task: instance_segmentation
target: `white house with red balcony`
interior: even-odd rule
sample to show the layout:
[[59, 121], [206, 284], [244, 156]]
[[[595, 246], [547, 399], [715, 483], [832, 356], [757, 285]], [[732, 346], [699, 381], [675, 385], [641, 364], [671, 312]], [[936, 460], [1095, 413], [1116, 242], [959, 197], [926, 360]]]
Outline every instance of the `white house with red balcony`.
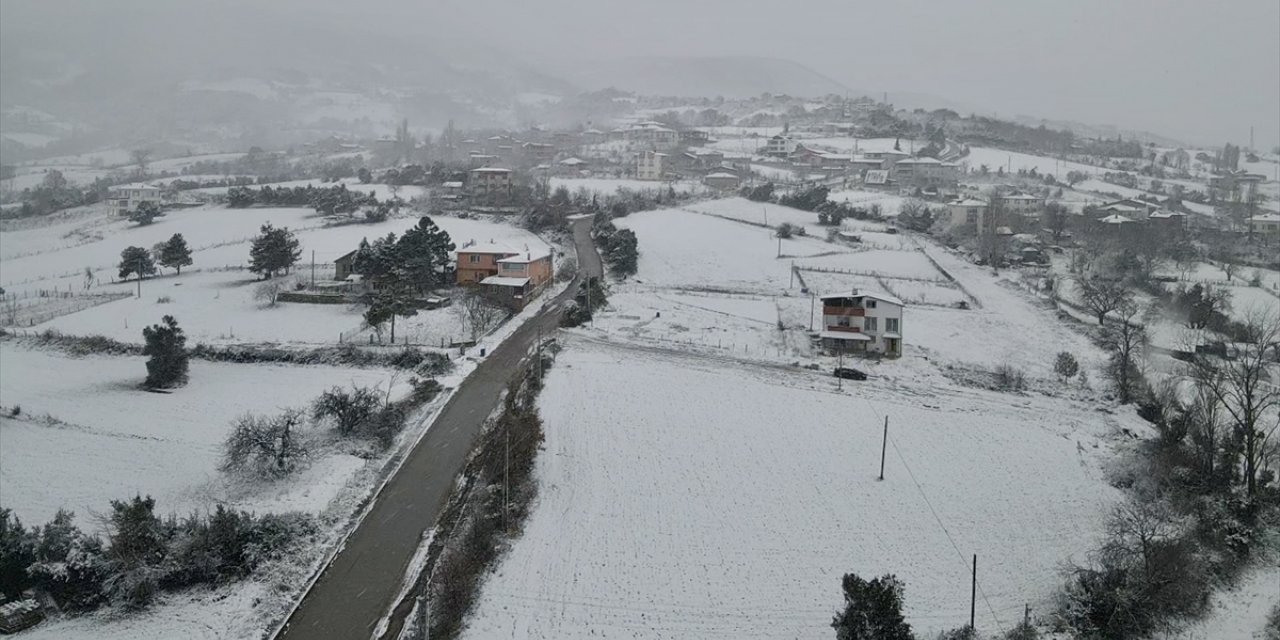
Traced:
[[899, 357], [902, 352], [902, 320], [904, 303], [891, 295], [854, 290], [850, 293], [822, 296], [822, 322], [819, 336], [823, 349], [835, 353], [858, 354], [876, 354], [888, 357]]

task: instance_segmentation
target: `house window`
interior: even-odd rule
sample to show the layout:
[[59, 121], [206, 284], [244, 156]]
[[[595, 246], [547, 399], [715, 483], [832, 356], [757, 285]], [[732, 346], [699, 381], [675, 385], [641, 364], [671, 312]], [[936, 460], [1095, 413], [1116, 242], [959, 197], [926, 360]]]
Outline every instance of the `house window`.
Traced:
[[895, 333], [899, 332], [899, 319], [895, 318], [886, 318], [886, 331], [891, 333]]
[[477, 264], [481, 262], [481, 256], [478, 254], [470, 254], [469, 257], [469, 262], [473, 264]]
[[842, 315], [837, 317], [836, 325], [842, 327], [850, 327], [850, 317]]
[[864, 304], [865, 308], [869, 308], [872, 309], [876, 308], [876, 301], [874, 300], [866, 300]]
[[873, 332], [877, 330], [878, 319], [874, 317], [866, 317], [864, 320], [864, 329], [869, 332]]

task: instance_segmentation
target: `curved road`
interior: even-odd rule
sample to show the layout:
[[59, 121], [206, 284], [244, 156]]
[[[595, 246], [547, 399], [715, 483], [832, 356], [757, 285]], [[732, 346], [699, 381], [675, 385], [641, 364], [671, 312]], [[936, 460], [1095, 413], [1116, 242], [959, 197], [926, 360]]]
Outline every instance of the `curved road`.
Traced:
[[290, 640], [348, 640], [370, 638], [379, 620], [394, 604], [410, 562], [427, 530], [432, 528], [449, 495], [452, 485], [485, 421], [496, 406], [512, 375], [540, 334], [555, 332], [566, 302], [574, 296], [583, 275], [599, 277], [603, 274], [601, 261], [590, 237], [591, 218], [574, 221], [573, 232], [579, 266], [579, 279], [514, 332], [464, 380], [396, 472], [374, 498], [374, 504], [323, 571], [275, 637]]

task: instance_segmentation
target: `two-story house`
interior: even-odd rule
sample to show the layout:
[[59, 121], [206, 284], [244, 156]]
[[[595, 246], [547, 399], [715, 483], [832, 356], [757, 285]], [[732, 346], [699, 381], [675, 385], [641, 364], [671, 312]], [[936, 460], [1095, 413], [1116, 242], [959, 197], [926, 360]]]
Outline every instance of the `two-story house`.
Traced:
[[473, 195], [484, 196], [501, 194], [509, 195], [512, 185], [512, 173], [511, 169], [492, 167], [480, 167], [472, 169], [468, 172], [468, 189]]
[[904, 304], [893, 296], [856, 290], [850, 293], [822, 296], [822, 323], [819, 335], [822, 347], [830, 352], [852, 354], [878, 354], [889, 357], [899, 357], [902, 352], [902, 324]]
[[952, 187], [956, 185], [958, 180], [958, 169], [955, 164], [942, 162], [934, 158], [922, 157], [901, 159], [894, 163], [891, 170], [893, 179], [900, 184], [921, 187]]
[[474, 244], [457, 249], [455, 271], [458, 285], [480, 285], [493, 294], [494, 299], [515, 309], [520, 309], [550, 281], [554, 275], [551, 252], [546, 248], [526, 248], [522, 250], [498, 244]]
[[157, 186], [146, 184], [148, 185], [122, 185], [110, 187], [107, 199], [111, 213], [115, 215], [126, 215], [135, 210], [143, 202], [151, 202], [158, 206], [161, 202], [161, 188]]
[[983, 231], [987, 222], [987, 203], [981, 200], [970, 198], [965, 198], [947, 204], [949, 214], [948, 225], [951, 228], [973, 225], [979, 232]]
[[659, 181], [663, 179], [666, 169], [666, 164], [667, 154], [653, 151], [641, 151], [637, 156], [636, 177], [640, 180], [644, 180]]
[[1247, 219], [1249, 232], [1253, 236], [1270, 241], [1280, 240], [1280, 214], [1268, 213], [1253, 216]]
[[765, 155], [783, 158], [789, 157], [796, 149], [797, 143], [794, 139], [786, 135], [780, 134], [771, 137], [767, 142], [764, 152]]
[[1011, 193], [1002, 195], [997, 198], [1001, 211], [1009, 215], [1019, 215], [1030, 218], [1039, 216], [1046, 206], [1046, 199], [1042, 197], [1023, 193]]

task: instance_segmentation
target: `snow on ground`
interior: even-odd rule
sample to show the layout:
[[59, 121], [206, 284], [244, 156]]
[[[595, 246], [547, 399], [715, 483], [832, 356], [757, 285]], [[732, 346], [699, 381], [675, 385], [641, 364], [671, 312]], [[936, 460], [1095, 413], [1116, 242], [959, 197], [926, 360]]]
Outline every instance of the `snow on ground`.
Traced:
[[830, 192], [827, 199], [833, 202], [846, 202], [855, 207], [868, 208], [874, 204], [879, 204], [881, 208], [881, 214], [888, 217], [897, 216], [901, 206], [907, 199], [894, 193], [854, 189], [847, 189]]
[[708, 192], [707, 188], [699, 182], [687, 180], [671, 182], [661, 182], [631, 179], [599, 178], [564, 178], [554, 177], [550, 179], [550, 188], [555, 189], [563, 186], [573, 193], [583, 189], [603, 195], [611, 195], [622, 189], [645, 192], [672, 189], [678, 192], [691, 193], [695, 194]]
[[[274, 189], [281, 188], [291, 188], [311, 186], [318, 188], [326, 188], [340, 185], [345, 185], [349, 191], [364, 193], [372, 193], [379, 201], [390, 200], [398, 196], [401, 200], [409, 201], [419, 197], [424, 197], [428, 192], [427, 188], [414, 185], [394, 186], [383, 184], [365, 184], [354, 178], [345, 178], [340, 180], [327, 182], [322, 179], [306, 179], [264, 184], [249, 185], [250, 188], [257, 189], [266, 186], [270, 186]], [[191, 190], [188, 192], [208, 195], [225, 195], [231, 187], [205, 187]]]
[[[1058, 580], [1059, 563], [1087, 552], [1099, 532], [1100, 516], [1118, 493], [1105, 484], [1099, 465], [1108, 448], [1099, 442], [1118, 426], [1115, 419], [1072, 402], [1036, 396], [1012, 399], [987, 392], [874, 380], [836, 391], [834, 379], [821, 373], [746, 365], [570, 337], [539, 399], [548, 438], [536, 465], [540, 498], [521, 535], [485, 585], [464, 637], [556, 638], [733, 638], [822, 637], [840, 601], [839, 578], [845, 571], [867, 576], [893, 572], [905, 581], [908, 620], [924, 634], [963, 624], [968, 613], [969, 553], [978, 553], [981, 588], [977, 625], [985, 631], [1012, 624], [1028, 601], [1043, 610]], [[891, 419], [886, 481], [876, 482], [883, 414]]]
[[[141, 327], [156, 322], [164, 314], [175, 314], [193, 342], [226, 343], [250, 342], [337, 343], [342, 332], [350, 339], [362, 323], [362, 310], [345, 305], [282, 303], [270, 309], [254, 297], [259, 283], [243, 267], [247, 265], [250, 241], [264, 221], [296, 230], [304, 256], [294, 276], [283, 279], [287, 283], [310, 280], [310, 259], [315, 252], [317, 282], [333, 278], [333, 260], [356, 248], [361, 238], [398, 234], [418, 223], [415, 217], [395, 218], [379, 224], [318, 227], [321, 221], [308, 209], [203, 207], [172, 212], [144, 228], [104, 215], [57, 225], [0, 234], [5, 291], [20, 295], [44, 289], [83, 291], [85, 266], [95, 269], [98, 283], [84, 293], [129, 293], [136, 290], [136, 281], [113, 283], [120, 252], [126, 246], [148, 247], [181, 232], [194, 250], [193, 265], [180, 274], [144, 280], [142, 297], [117, 300], [27, 328], [35, 330], [50, 328], [75, 335], [102, 334], [127, 342], [141, 342]], [[433, 217], [439, 226], [449, 232], [456, 244], [497, 242], [519, 247], [546, 247], [546, 243], [528, 231], [490, 220]], [[423, 312], [396, 333], [423, 345], [460, 338], [457, 320], [448, 309]]]
[[1065, 181], [1068, 171], [1079, 171], [1091, 176], [1100, 176], [1105, 170], [1095, 166], [1040, 156], [992, 148], [970, 147], [970, 153], [961, 161], [971, 170], [976, 170], [985, 163], [993, 173], [1002, 166], [1007, 173], [1016, 173], [1021, 170], [1029, 170], [1033, 168], [1041, 175], [1047, 174], [1054, 175], [1058, 180]]
[[[0, 345], [0, 405], [21, 407], [20, 418], [0, 418], [0, 476], [5, 503], [29, 524], [47, 522], [60, 507], [84, 516], [107, 509], [108, 502], [141, 493], [155, 496], [163, 512], [187, 513], [221, 500], [239, 508], [263, 511], [320, 511], [365, 461], [350, 454], [334, 454], [315, 461], [309, 469], [291, 479], [249, 490], [217, 471], [221, 448], [233, 419], [247, 412], [264, 413], [304, 406], [323, 390], [334, 385], [385, 386], [392, 383], [393, 372], [369, 369], [213, 363], [192, 360], [189, 385], [165, 394], [145, 392], [138, 387], [146, 373], [144, 357], [77, 357], [5, 343]], [[406, 389], [402, 375], [396, 382], [397, 395]]]
[[769, 180], [775, 180], [783, 182], [790, 182], [798, 179], [798, 175], [796, 171], [788, 168], [777, 167], [761, 164], [751, 164], [749, 169]]
[[238, 583], [235, 588], [209, 592], [193, 591], [173, 595], [161, 594], [154, 605], [145, 611], [123, 617], [110, 609], [80, 617], [48, 621], [22, 633], [23, 640], [65, 640], [69, 638], [91, 638], [95, 640], [167, 640], [175, 638], [210, 640], [238, 640], [261, 637], [270, 630], [264, 628], [254, 609], [256, 602], [269, 595], [265, 584], [252, 581]]
[[1157, 637], [1157, 640], [1263, 640], [1268, 638], [1265, 628], [1269, 614], [1280, 602], [1280, 566], [1260, 567], [1247, 573], [1236, 587], [1215, 594], [1208, 616], [1180, 632]]

